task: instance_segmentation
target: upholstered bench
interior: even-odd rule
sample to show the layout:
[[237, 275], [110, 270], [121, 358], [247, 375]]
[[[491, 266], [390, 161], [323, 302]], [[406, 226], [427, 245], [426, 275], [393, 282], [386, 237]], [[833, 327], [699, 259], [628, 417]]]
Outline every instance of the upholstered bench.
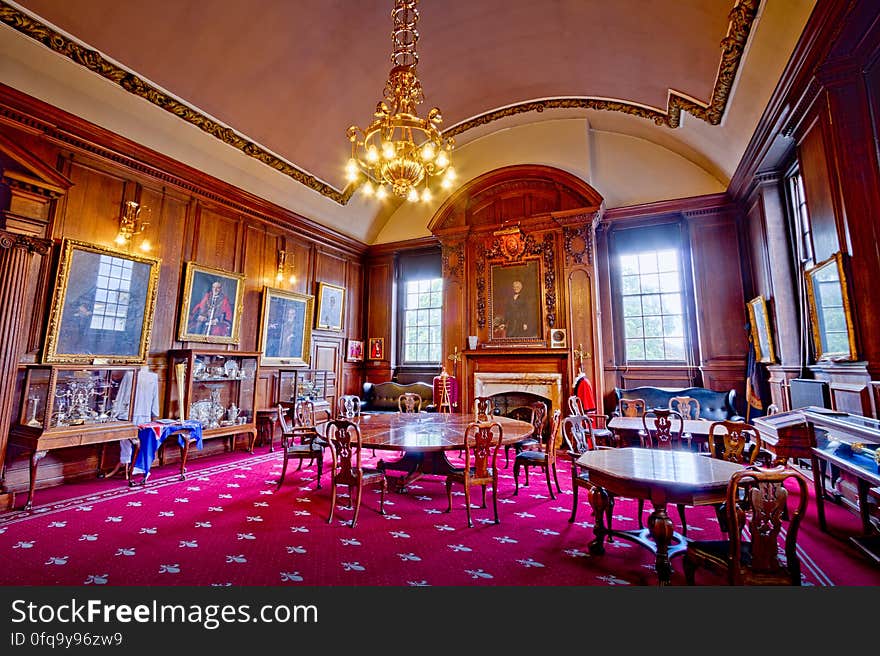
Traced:
[[[644, 399], [648, 410], [659, 407], [668, 408], [671, 397], [694, 397], [700, 404], [700, 418], [712, 421], [728, 420], [733, 421], [744, 421], [743, 417], [738, 414], [735, 408], [735, 390], [717, 391], [701, 387], [694, 387], [683, 389], [678, 389], [643, 386], [629, 389], [615, 388], [618, 404], [620, 399]], [[611, 414], [620, 414], [616, 408]]]
[[421, 410], [430, 412], [437, 411], [433, 399], [433, 389], [432, 385], [422, 382], [403, 384], [389, 381], [380, 383], [364, 383], [363, 387], [361, 412], [399, 412], [398, 399], [402, 393], [409, 392], [418, 394], [422, 399], [422, 405]]

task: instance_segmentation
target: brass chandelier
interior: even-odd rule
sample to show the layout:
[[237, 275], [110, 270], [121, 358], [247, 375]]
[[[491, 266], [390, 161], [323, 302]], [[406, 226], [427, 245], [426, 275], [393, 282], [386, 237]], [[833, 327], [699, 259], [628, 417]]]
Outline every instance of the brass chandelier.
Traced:
[[354, 124], [346, 130], [353, 149], [345, 170], [348, 182], [355, 183], [365, 176], [364, 193], [383, 199], [390, 193], [410, 201], [429, 201], [433, 198], [428, 184], [431, 179], [442, 175], [441, 187], [451, 188], [455, 175], [450, 156], [454, 145], [454, 139], [443, 137], [439, 129], [442, 119], [440, 110], [434, 106], [425, 118], [418, 117], [415, 107], [425, 99], [416, 71], [418, 60], [416, 45], [419, 35], [416, 26], [419, 17], [417, 5], [419, 0], [395, 0], [392, 16], [392, 67], [383, 91], [384, 99], [377, 104], [373, 120], [364, 130]]

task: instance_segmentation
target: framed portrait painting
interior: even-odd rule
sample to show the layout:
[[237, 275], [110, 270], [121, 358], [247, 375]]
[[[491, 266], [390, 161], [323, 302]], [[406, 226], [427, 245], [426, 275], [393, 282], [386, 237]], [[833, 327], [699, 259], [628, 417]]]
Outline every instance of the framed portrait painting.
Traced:
[[242, 310], [244, 290], [244, 275], [200, 265], [194, 262], [187, 262], [186, 267], [178, 337], [179, 341], [187, 341], [234, 344], [239, 342], [239, 329]]
[[98, 361], [133, 364], [146, 362], [157, 294], [160, 259], [143, 255], [133, 255], [66, 238], [62, 243], [57, 280], [53, 295], [43, 357], [44, 363], [94, 363]]
[[260, 338], [261, 363], [265, 365], [278, 365], [309, 366], [311, 331], [314, 298], [312, 296], [265, 287], [262, 304]]
[[752, 340], [755, 347], [756, 361], [763, 363], [775, 363], [775, 356], [767, 303], [763, 296], [759, 296], [748, 302], [747, 306], [751, 329]]
[[384, 338], [369, 338], [369, 359], [374, 360], [380, 360], [384, 359]]
[[364, 342], [360, 340], [349, 339], [347, 343], [346, 357], [346, 361], [351, 362], [362, 362], [364, 358]]
[[490, 310], [491, 324], [489, 334], [490, 341], [514, 344], [519, 343], [540, 342], [543, 338], [543, 328], [540, 260], [533, 259], [515, 264], [490, 264]]
[[317, 319], [316, 328], [325, 330], [342, 331], [343, 327], [344, 310], [345, 288], [327, 283], [321, 282], [319, 284], [317, 297]]

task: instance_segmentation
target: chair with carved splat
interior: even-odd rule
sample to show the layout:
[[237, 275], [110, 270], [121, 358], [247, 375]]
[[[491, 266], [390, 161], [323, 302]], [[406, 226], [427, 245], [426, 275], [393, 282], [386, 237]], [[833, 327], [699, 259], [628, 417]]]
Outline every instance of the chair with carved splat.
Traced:
[[589, 417], [592, 425], [592, 434], [598, 445], [613, 446], [616, 444], [613, 432], [607, 428], [608, 419], [607, 415], [598, 413], [595, 408], [587, 410], [584, 406], [582, 399], [576, 395], [572, 395], [568, 397], [569, 416], [585, 416]]
[[[745, 422], [721, 421], [710, 425], [708, 440], [709, 452], [711, 457], [745, 465], [753, 465], [758, 461], [764, 464], [768, 464], [773, 460], [772, 455], [762, 449], [762, 441], [758, 429], [754, 426]], [[722, 531], [727, 531], [727, 521], [725, 503], [715, 504], [717, 517]], [[741, 504], [745, 503], [745, 497], [739, 500]]]
[[362, 404], [360, 397], [356, 395], [342, 395], [338, 398], [337, 409], [337, 418], [352, 420], [360, 416]]
[[631, 399], [621, 398], [618, 404], [618, 410], [620, 415], [624, 417], [642, 417], [645, 413], [647, 409], [647, 405], [645, 400], [640, 398]]
[[[643, 428], [640, 432], [641, 446], [647, 448], [665, 449], [670, 450], [683, 448], [683, 443], [688, 442], [687, 448], [690, 449], [689, 436], [683, 432], [684, 419], [680, 413], [669, 409], [657, 408], [645, 413], [642, 418]], [[683, 535], [687, 537], [687, 527], [684, 504], [676, 504], [681, 521]], [[644, 528], [643, 519], [644, 499], [640, 498], [638, 502], [638, 524], [640, 528]]]
[[[596, 443], [590, 418], [584, 415], [570, 415], [562, 420], [561, 428], [563, 441], [566, 445], [568, 455], [571, 460], [572, 488], [573, 498], [571, 515], [569, 519], [570, 524], [575, 522], [578, 505], [578, 492], [580, 488], [591, 490], [595, 487], [589, 479], [589, 473], [577, 464], [577, 460], [582, 454], [596, 449], [611, 448], [600, 446]], [[614, 496], [609, 494], [609, 502], [606, 508], [606, 524], [610, 531], [613, 514]]]
[[[734, 474], [729, 482], [725, 507], [727, 511], [728, 539], [712, 541], [690, 541], [682, 563], [687, 583], [694, 586], [696, 569], [705, 566], [713, 566], [725, 570], [729, 585], [801, 585], [801, 569], [797, 546], [798, 529], [806, 511], [808, 496], [807, 482], [804, 476], [793, 468], [779, 466], [772, 469], [752, 467]], [[784, 556], [780, 553], [779, 536], [784, 534]], [[790, 488], [794, 488], [798, 495], [793, 499]]]
[[529, 468], [538, 467], [544, 471], [549, 493], [552, 499], [556, 499], [551, 482], [551, 474], [557, 490], [561, 495], [561, 490], [559, 485], [556, 466], [556, 457], [557, 443], [561, 422], [561, 410], [557, 409], [554, 413], [551, 423], [550, 435], [544, 443], [542, 451], [532, 450], [524, 450], [515, 455], [513, 469], [515, 487], [514, 496], [518, 496], [519, 482], [518, 478], [521, 467], [525, 469], [525, 485], [529, 486]]
[[701, 408], [699, 402], [696, 398], [688, 396], [672, 396], [669, 402], [669, 409], [678, 412], [684, 419], [693, 420], [699, 420]]
[[350, 503], [354, 513], [351, 522], [352, 529], [356, 526], [364, 486], [377, 486], [381, 488], [379, 513], [384, 515], [384, 498], [387, 491], [387, 482], [384, 472], [374, 468], [370, 468], [362, 466], [362, 439], [359, 426], [351, 421], [344, 419], [337, 419], [326, 422], [326, 438], [331, 448], [332, 458], [332, 481], [331, 502], [328, 523], [332, 523], [336, 502], [338, 485], [346, 485], [349, 490]]
[[411, 392], [405, 392], [398, 397], [398, 408], [400, 413], [419, 413], [421, 410], [422, 398], [419, 394]]
[[[298, 460], [298, 465], [296, 471], [300, 471], [304, 460], [317, 463], [316, 489], [320, 489], [323, 470], [323, 453], [328, 443], [317, 432], [314, 406], [312, 402], [307, 400], [300, 400], [291, 408], [287, 403], [279, 403], [277, 407], [277, 418], [282, 431], [283, 464], [280, 477], [275, 490], [280, 489], [284, 481], [289, 461], [293, 459]], [[289, 421], [292, 412], [294, 421]]]
[[497, 455], [503, 439], [503, 428], [498, 422], [488, 421], [479, 421], [468, 424], [463, 440], [464, 452], [464, 467], [456, 468], [446, 476], [446, 486], [448, 505], [446, 512], [452, 512], [452, 485], [457, 482], [463, 484], [468, 527], [472, 528], [470, 488], [475, 485], [480, 485], [482, 489], [482, 507], [486, 509], [486, 493], [487, 485], [491, 484], [493, 493], [494, 520], [496, 524], [500, 523], [498, 512], [497, 495], [498, 476], [497, 469]]
[[474, 398], [473, 407], [474, 417], [477, 422], [490, 420], [494, 414], [494, 402], [492, 398], [488, 397], [481, 397], [479, 396]]
[[540, 450], [543, 439], [543, 434], [547, 419], [547, 407], [542, 401], [536, 401], [522, 408], [526, 416], [519, 416], [513, 413], [507, 415], [527, 421], [534, 427], [532, 433], [516, 443], [505, 445], [505, 467], [509, 467], [509, 452], [512, 447], [517, 454], [524, 450]]

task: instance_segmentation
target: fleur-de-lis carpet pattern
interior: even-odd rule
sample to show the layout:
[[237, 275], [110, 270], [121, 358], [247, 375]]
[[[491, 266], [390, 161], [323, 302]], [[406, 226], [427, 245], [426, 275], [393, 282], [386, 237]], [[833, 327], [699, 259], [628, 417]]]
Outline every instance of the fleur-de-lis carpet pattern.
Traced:
[[[530, 485], [513, 497], [512, 469], [500, 469], [499, 525], [493, 523], [491, 490], [483, 510], [478, 487], [472, 494], [474, 529], [467, 528], [462, 487], [455, 484], [452, 513], [445, 513], [447, 502], [442, 477], [423, 477], [403, 493], [388, 491], [384, 516], [378, 512], [378, 491], [365, 490], [357, 526], [352, 530], [347, 489], [342, 486], [332, 525], [327, 523], [330, 495], [327, 458], [322, 490], [315, 490], [315, 466], [288, 472], [283, 487], [275, 491], [281, 468], [281, 454], [259, 452], [255, 455], [234, 452], [191, 461], [187, 480], [179, 481], [173, 464], [155, 468], [147, 486], [130, 488], [120, 479], [84, 481], [38, 491], [32, 512], [12, 511], [0, 515], [0, 585], [201, 585], [295, 586], [300, 585], [436, 586], [441, 585], [548, 586], [632, 586], [657, 585], [651, 552], [623, 538], [607, 543], [605, 555], [590, 555], [587, 546], [593, 535], [593, 516], [583, 490], [576, 524], [568, 523], [572, 502], [568, 461], [559, 464], [563, 492], [551, 500], [543, 476], [531, 474]], [[842, 537], [857, 532], [857, 517], [833, 504], [826, 504], [829, 523], [837, 538], [819, 532], [813, 499], [799, 538], [804, 585], [880, 585], [880, 571]], [[688, 508], [689, 536], [698, 539], [721, 535], [712, 507]], [[614, 528], [635, 528], [637, 507], [635, 500], [618, 499], [614, 509]], [[698, 583], [724, 585], [722, 573], [699, 570]], [[684, 585], [680, 558], [674, 558], [672, 585]]]

